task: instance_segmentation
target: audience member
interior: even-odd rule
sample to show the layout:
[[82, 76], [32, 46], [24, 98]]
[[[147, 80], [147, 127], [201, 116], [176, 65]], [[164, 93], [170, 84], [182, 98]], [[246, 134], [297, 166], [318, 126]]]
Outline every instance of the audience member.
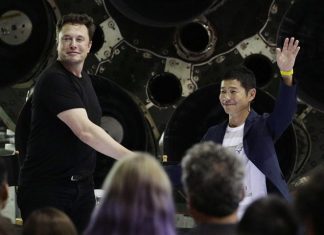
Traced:
[[23, 235], [78, 235], [75, 227], [71, 220], [64, 212], [52, 207], [44, 207], [33, 212], [24, 224], [23, 231]]
[[7, 200], [9, 195], [9, 189], [8, 191], [9, 186], [7, 180], [7, 171], [6, 166], [3, 160], [4, 159], [0, 159], [0, 194], [0, 209], [3, 209], [6, 205]]
[[0, 216], [0, 235], [15, 235], [16, 233], [13, 225], [9, 219], [2, 216]]
[[[9, 188], [7, 180], [7, 170], [4, 162], [3, 159], [0, 159], [0, 210], [2, 210], [6, 205], [9, 195]], [[6, 235], [15, 234], [15, 230], [14, 227], [9, 219], [5, 217], [0, 214], [0, 235]]]
[[296, 235], [298, 230], [298, 226], [297, 219], [293, 211], [293, 209], [283, 198], [279, 198], [279, 196], [269, 195], [270, 196], [258, 199], [249, 205], [239, 223], [238, 228], [238, 234], [241, 235]]
[[324, 235], [324, 180], [323, 182], [324, 176], [324, 166], [321, 166], [314, 171], [309, 177], [307, 182], [298, 188], [295, 197], [295, 205], [303, 225], [305, 229], [305, 235]]
[[92, 216], [90, 223], [84, 234], [85, 235], [104, 235], [108, 234], [119, 235], [175, 235], [175, 229], [174, 223], [175, 219], [175, 214], [171, 186], [169, 179], [160, 164], [149, 154], [139, 152], [131, 154], [126, 158], [116, 162], [106, 179], [103, 187], [105, 194]]
[[226, 235], [235, 234], [236, 226], [238, 219], [236, 213], [240, 202], [244, 197], [243, 183], [244, 175], [244, 168], [242, 162], [231, 152], [220, 145], [210, 141], [197, 144], [188, 150], [182, 161], [182, 182], [186, 193], [189, 210], [197, 225], [189, 234], [194, 235], [207, 235], [211, 234]]

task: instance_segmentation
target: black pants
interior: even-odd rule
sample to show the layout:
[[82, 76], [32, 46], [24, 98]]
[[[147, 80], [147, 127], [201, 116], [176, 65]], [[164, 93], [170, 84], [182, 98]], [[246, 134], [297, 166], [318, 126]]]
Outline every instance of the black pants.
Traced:
[[18, 195], [17, 197], [18, 205], [21, 211], [22, 218], [25, 222], [34, 210], [46, 207], [54, 207], [63, 211], [69, 216], [74, 223], [79, 233], [81, 234], [88, 224], [89, 222], [92, 211], [95, 205], [94, 186], [92, 177], [79, 181], [72, 181], [68, 180], [61, 182], [37, 185], [20, 186], [18, 190]]

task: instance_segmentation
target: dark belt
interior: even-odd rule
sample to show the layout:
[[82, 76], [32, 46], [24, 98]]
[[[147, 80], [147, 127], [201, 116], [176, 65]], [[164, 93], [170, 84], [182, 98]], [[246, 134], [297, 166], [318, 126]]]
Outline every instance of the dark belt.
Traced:
[[86, 176], [76, 175], [72, 175], [70, 179], [70, 181], [75, 182], [84, 181], [90, 178], [90, 176]]

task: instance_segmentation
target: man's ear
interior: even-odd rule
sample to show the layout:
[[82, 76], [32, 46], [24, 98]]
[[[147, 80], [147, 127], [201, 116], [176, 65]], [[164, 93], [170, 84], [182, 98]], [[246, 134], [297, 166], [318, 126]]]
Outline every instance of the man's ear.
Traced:
[[192, 201], [188, 195], [187, 202], [187, 206], [189, 214], [193, 217], [195, 217], [196, 213], [196, 211], [194, 207], [192, 205]]
[[191, 215], [195, 214], [195, 209], [192, 205], [192, 201], [190, 197], [191, 196], [187, 196], [187, 200], [186, 198], [187, 203], [187, 207], [188, 211]]
[[242, 201], [244, 199], [245, 195], [245, 191], [243, 187], [242, 186], [240, 193], [240, 201]]
[[249, 90], [248, 93], [249, 99], [250, 101], [254, 100], [254, 99], [256, 95], [256, 90], [257, 89], [253, 88]]
[[92, 45], [92, 40], [89, 41], [88, 50], [88, 54], [90, 52]]
[[315, 232], [314, 223], [313, 223], [311, 218], [308, 216], [304, 221], [305, 227], [305, 231], [306, 233], [304, 234], [315, 234]]
[[188, 209], [190, 209], [192, 207], [192, 203], [190, 198], [188, 195], [186, 199]]
[[58, 49], [59, 39], [57, 35], [55, 41], [55, 47], [57, 51]]
[[8, 183], [3, 183], [0, 190], [0, 203], [1, 201], [0, 205], [2, 206], [1, 210], [2, 209], [6, 206], [7, 199], [8, 201], [9, 193], [9, 187]]

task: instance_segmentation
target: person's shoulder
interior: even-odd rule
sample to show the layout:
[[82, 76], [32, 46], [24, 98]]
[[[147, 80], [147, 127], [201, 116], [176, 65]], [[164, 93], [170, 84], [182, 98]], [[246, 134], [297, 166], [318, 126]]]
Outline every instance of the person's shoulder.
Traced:
[[46, 85], [59, 82], [68, 81], [69, 76], [66, 73], [62, 67], [59, 62], [55, 62], [44, 70], [40, 75], [38, 79], [37, 83], [40, 84]]
[[269, 113], [265, 112], [263, 113], [259, 113], [252, 109], [246, 120], [246, 122], [253, 122], [260, 121], [269, 117]]
[[251, 127], [255, 129], [255, 128], [257, 129], [261, 127], [261, 126], [265, 126], [268, 118], [269, 118], [269, 113], [262, 113], [260, 114], [254, 111], [248, 117], [245, 122], [245, 128], [249, 128]]
[[228, 121], [226, 120], [224, 121], [223, 121], [220, 123], [218, 123], [208, 128], [208, 131], [216, 131], [222, 129], [227, 126]]
[[56, 62], [52, 64], [47, 68], [45, 69], [43, 73], [43, 77], [54, 76], [60, 76], [65, 77], [66, 75], [66, 73], [63, 67], [60, 63], [61, 62], [56, 61]]
[[0, 214], [0, 221], [4, 223], [8, 223], [11, 224], [11, 223], [10, 219]]
[[192, 229], [186, 234], [189, 235], [203, 235], [201, 234], [208, 235], [218, 234], [221, 235], [235, 235], [236, 233], [236, 224], [218, 224], [214, 223], [216, 224], [206, 224], [198, 225]]
[[15, 228], [13, 224], [11, 223], [10, 219], [1, 215], [0, 216], [0, 234], [15, 234]]
[[227, 121], [223, 121], [225, 122], [219, 123], [208, 128], [205, 134], [202, 139], [202, 140], [206, 141], [207, 140], [213, 139], [226, 128], [227, 124], [226, 125]]
[[190, 229], [189, 229], [182, 234], [191, 235], [199, 235], [201, 234], [201, 230], [199, 225], [197, 225], [197, 226]]

